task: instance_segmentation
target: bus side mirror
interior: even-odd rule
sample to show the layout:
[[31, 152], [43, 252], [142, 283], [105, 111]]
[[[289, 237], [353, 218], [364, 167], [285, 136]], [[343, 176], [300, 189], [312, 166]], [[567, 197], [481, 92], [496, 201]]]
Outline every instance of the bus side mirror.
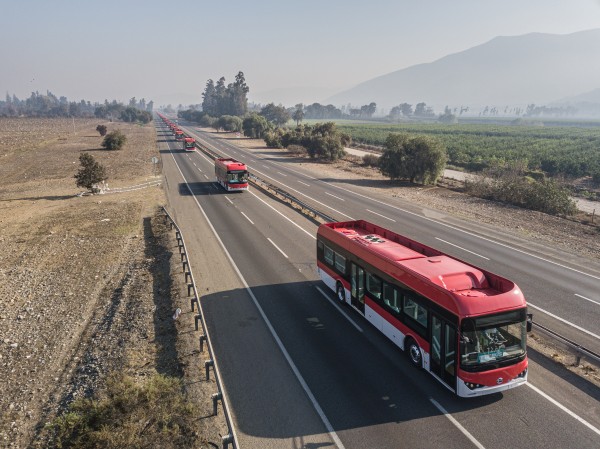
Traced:
[[532, 331], [533, 321], [533, 315], [531, 314], [527, 314], [526, 328], [527, 332], [531, 332]]

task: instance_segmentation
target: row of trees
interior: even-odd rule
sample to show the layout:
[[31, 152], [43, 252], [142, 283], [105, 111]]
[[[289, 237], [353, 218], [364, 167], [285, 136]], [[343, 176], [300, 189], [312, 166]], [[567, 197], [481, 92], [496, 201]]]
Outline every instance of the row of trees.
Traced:
[[225, 86], [225, 78], [221, 77], [215, 85], [213, 80], [209, 79], [204, 90], [203, 95], [202, 110], [211, 116], [215, 117], [219, 117], [223, 115], [244, 116], [248, 110], [248, 105], [247, 96], [249, 88], [245, 81], [244, 73], [240, 71], [236, 76], [234, 82]]
[[[146, 111], [150, 117], [153, 109], [153, 101], [147, 102], [143, 99], [137, 101], [135, 97], [130, 100], [128, 106], [123, 105], [115, 100], [111, 102], [105, 100], [104, 104], [82, 100], [78, 102], [69, 101], [65, 96], [58, 97], [48, 90], [44, 95], [36, 91], [31, 93], [30, 97], [21, 101], [16, 95], [7, 93], [4, 101], [0, 101], [0, 116], [18, 117], [16, 116], [41, 117], [93, 117], [118, 119], [127, 108], [131, 108], [140, 111]], [[134, 121], [148, 121], [145, 114], [143, 117]], [[130, 111], [126, 117], [131, 117]]]

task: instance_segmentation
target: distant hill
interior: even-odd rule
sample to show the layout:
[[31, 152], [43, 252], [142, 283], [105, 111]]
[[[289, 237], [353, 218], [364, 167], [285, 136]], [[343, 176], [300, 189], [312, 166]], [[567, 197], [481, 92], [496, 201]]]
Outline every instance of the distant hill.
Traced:
[[536, 33], [510, 37], [497, 37], [488, 42], [461, 52], [449, 55], [430, 63], [416, 65], [366, 81], [348, 90], [327, 98], [323, 103], [363, 105], [375, 101], [379, 107], [388, 109], [403, 102], [414, 104], [423, 101], [438, 111], [446, 105], [453, 107], [462, 105], [474, 107], [488, 106], [523, 106], [531, 103], [544, 104], [600, 88], [600, 28], [566, 35]]

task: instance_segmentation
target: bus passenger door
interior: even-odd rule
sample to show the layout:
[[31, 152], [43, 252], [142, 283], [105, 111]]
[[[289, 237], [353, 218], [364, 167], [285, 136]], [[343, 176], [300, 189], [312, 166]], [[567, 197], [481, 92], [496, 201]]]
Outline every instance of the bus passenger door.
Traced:
[[364, 270], [360, 267], [351, 262], [351, 304], [364, 314]]
[[456, 386], [456, 328], [444, 320], [433, 312], [431, 324], [430, 368], [433, 373], [439, 377], [455, 391]]

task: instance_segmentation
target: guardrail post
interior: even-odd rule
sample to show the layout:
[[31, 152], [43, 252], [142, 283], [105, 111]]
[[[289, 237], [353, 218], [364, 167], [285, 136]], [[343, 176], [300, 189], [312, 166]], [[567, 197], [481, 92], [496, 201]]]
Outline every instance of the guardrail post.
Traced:
[[180, 254], [181, 258], [181, 261], [184, 262], [184, 258], [186, 262], [187, 260], [187, 254], [185, 252]]
[[[186, 295], [191, 296], [191, 292], [193, 291], [193, 284], [191, 283], [189, 283], [187, 284], [188, 288], [188, 294]], [[187, 280], [187, 275], [186, 277], [186, 282]]]
[[186, 266], [190, 267], [189, 266], [189, 263], [186, 261], [184, 261], [182, 262], [183, 268], [184, 273], [186, 270]]
[[218, 412], [218, 401], [221, 400], [222, 400], [222, 394], [221, 392], [217, 392], [217, 393], [211, 395], [212, 400], [213, 404], [213, 416], [217, 416]]
[[231, 433], [228, 434], [222, 437], [222, 442], [223, 446], [222, 447], [223, 449], [227, 449], [229, 447], [229, 443], [233, 445], [234, 441], [233, 437]]
[[190, 301], [191, 301], [191, 307], [192, 313], [195, 309], [195, 305], [197, 305], [199, 311], [199, 304], [198, 299], [195, 295]]
[[199, 337], [200, 348], [200, 352], [203, 352], [204, 344], [205, 340], [206, 342], [207, 340], [206, 334], [205, 336], [204, 334]]
[[214, 361], [211, 359], [207, 360], [206, 360], [204, 364], [205, 366], [205, 371], [206, 381], [210, 380], [209, 371], [211, 366], [215, 367], [214, 366]]
[[577, 368], [580, 365], [581, 361], [581, 352], [577, 350], [575, 353], [576, 358], [575, 365]]
[[197, 314], [196, 316], [195, 314], [195, 330], [198, 331], [199, 329], [199, 320], [200, 322], [202, 318], [201, 314]]

